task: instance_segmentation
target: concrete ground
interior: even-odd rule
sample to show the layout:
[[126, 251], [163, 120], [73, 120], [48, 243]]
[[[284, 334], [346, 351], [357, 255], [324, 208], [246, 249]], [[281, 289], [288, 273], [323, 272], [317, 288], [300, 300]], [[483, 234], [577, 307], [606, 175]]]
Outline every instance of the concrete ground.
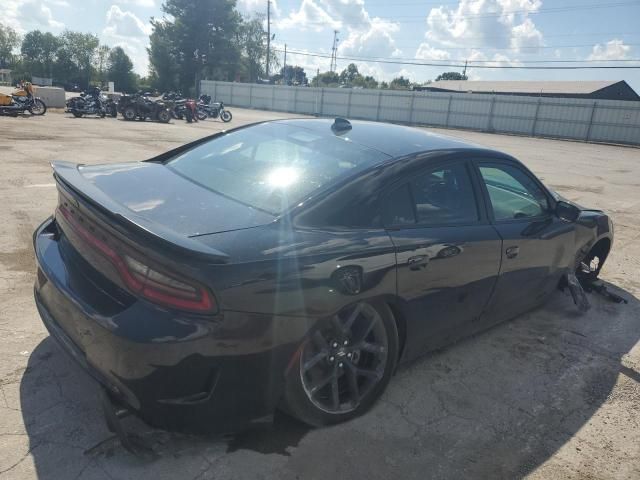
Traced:
[[[227, 438], [190, 437], [151, 430], [133, 418], [126, 423], [154, 446], [156, 458], [139, 459], [126, 452], [104, 426], [96, 386], [49, 338], [33, 304], [34, 261], [30, 234], [55, 208], [56, 194], [48, 163], [55, 159], [92, 163], [145, 159], [170, 148], [223, 129], [222, 122], [155, 124], [91, 118], [75, 119], [56, 112], [40, 117], [0, 118], [0, 226], [0, 479], [257, 479], [363, 478], [380, 479], [471, 478], [640, 479], [640, 214], [640, 149], [457, 131], [444, 132], [506, 151], [521, 159], [548, 184], [579, 204], [605, 209], [614, 217], [616, 241], [602, 277], [630, 303], [617, 305], [591, 294], [592, 311], [581, 316], [567, 295], [557, 292], [546, 306], [400, 369], [380, 402], [363, 418], [332, 428], [310, 430], [280, 415], [272, 426]], [[233, 109], [234, 119], [230, 126], [288, 115]]]

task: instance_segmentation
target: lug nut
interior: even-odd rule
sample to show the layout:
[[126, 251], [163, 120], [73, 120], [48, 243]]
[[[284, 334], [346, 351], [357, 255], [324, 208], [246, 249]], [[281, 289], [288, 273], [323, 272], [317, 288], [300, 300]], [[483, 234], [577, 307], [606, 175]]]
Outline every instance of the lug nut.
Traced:
[[346, 346], [348, 345], [348, 340], [344, 340], [344, 341], [343, 345]]
[[352, 358], [352, 354], [350, 351], [348, 354], [347, 352], [347, 357], [350, 358]]
[[335, 358], [334, 356], [330, 356], [329, 359], [330, 362], [334, 362]]
[[333, 348], [337, 348], [338, 347], [338, 343], [337, 342], [333, 342], [332, 346]]
[[343, 368], [343, 364], [341, 361], [338, 366], [340, 367], [338, 368]]

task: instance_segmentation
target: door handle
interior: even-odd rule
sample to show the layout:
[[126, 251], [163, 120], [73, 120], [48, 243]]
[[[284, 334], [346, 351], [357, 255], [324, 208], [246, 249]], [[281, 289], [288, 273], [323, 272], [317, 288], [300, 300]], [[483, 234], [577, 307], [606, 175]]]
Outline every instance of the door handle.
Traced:
[[408, 258], [407, 262], [411, 270], [419, 270], [422, 268], [426, 267], [427, 263], [428, 263], [429, 259], [427, 255], [416, 255]]
[[505, 252], [507, 258], [512, 259], [516, 257], [519, 253], [519, 247], [517, 246], [510, 246], [512, 247], [508, 247]]

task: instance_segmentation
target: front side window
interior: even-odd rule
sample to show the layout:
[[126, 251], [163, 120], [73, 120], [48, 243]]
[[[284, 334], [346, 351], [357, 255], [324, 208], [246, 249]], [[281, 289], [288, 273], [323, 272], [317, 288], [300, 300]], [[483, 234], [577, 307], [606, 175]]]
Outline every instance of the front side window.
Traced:
[[197, 184], [225, 196], [267, 212], [277, 214], [298, 203], [313, 192], [384, 161], [388, 156], [380, 152], [332, 135], [324, 135], [305, 128], [276, 122], [260, 124], [252, 127], [237, 130], [199, 145], [167, 161], [167, 167]]
[[383, 201], [382, 212], [385, 225], [392, 226], [416, 224], [427, 226], [465, 224], [473, 223], [479, 220], [477, 205], [473, 189], [467, 169], [462, 162], [432, 169], [413, 178], [408, 183], [395, 190]]
[[480, 164], [479, 168], [490, 198], [495, 220], [499, 221], [542, 216], [549, 208], [547, 197], [537, 183], [521, 170], [510, 165], [494, 164]]

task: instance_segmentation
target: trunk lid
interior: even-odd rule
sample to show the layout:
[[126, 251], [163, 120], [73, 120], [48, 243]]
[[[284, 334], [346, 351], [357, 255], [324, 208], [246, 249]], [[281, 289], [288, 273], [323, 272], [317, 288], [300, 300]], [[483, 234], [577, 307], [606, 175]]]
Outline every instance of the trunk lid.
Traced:
[[65, 162], [55, 162], [53, 166], [55, 175], [74, 190], [86, 197], [92, 202], [145, 229], [160, 234], [169, 231], [183, 237], [189, 237], [255, 227], [269, 223], [274, 220], [273, 216], [209, 190], [188, 180], [161, 164], [146, 162], [136, 162], [93, 166], [77, 165]]

